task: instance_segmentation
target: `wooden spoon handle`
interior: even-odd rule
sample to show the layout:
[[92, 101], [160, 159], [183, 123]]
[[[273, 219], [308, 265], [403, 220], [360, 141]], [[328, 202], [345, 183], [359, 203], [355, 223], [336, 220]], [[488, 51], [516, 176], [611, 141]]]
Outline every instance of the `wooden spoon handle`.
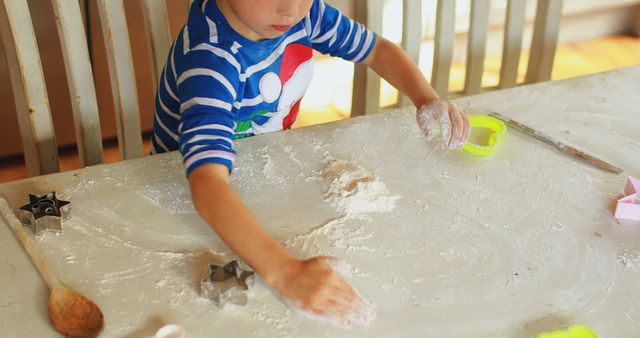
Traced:
[[51, 269], [46, 258], [28, 231], [27, 231], [11, 209], [4, 198], [0, 195], [0, 213], [6, 222], [20, 241], [23, 247], [30, 257], [39, 272], [51, 290], [52, 289], [63, 286], [63, 285]]

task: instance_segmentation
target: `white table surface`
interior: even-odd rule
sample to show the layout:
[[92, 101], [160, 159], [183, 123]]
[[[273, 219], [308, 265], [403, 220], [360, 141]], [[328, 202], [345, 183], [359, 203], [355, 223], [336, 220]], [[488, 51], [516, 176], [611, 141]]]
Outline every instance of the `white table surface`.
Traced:
[[[46, 233], [35, 238], [64, 282], [97, 302], [105, 315], [106, 327], [102, 337], [151, 337], [162, 324], [173, 323], [183, 326], [190, 337], [514, 337], [525, 337], [579, 323], [591, 326], [603, 337], [640, 337], [640, 224], [616, 222], [611, 213], [629, 175], [640, 176], [640, 66], [591, 76], [525, 86], [455, 100], [470, 114], [499, 112], [623, 168], [624, 174], [614, 174], [596, 169], [516, 131], [508, 131], [497, 153], [482, 159], [460, 151], [444, 152], [421, 136], [410, 109], [245, 139], [237, 142], [239, 156], [232, 183], [267, 230], [299, 257], [330, 255], [344, 258], [354, 267], [353, 285], [378, 307], [378, 316], [372, 327], [347, 330], [312, 321], [291, 311], [260, 283], [255, 284], [247, 307], [228, 306], [221, 312], [199, 294], [199, 283], [209, 263], [232, 259], [230, 252], [193, 210], [179, 155], [173, 153], [0, 184], [0, 193], [14, 209], [27, 202], [27, 194], [53, 191], [72, 204], [71, 216], [60, 234]], [[47, 288], [7, 225], [0, 223], [0, 331], [3, 337], [55, 337], [46, 315]], [[394, 194], [401, 196], [394, 211], [326, 224], [338, 214], [324, 199], [319, 175], [329, 159], [348, 159], [370, 171]]]

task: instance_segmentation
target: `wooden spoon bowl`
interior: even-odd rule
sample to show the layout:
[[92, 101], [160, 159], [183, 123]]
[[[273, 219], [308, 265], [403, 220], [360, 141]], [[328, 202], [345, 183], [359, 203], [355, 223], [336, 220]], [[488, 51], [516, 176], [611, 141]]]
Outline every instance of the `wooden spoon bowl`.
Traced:
[[48, 305], [48, 311], [51, 322], [57, 331], [67, 337], [74, 338], [83, 338], [96, 337], [102, 332], [104, 325], [103, 315], [98, 306], [81, 294], [65, 287], [58, 287], [51, 290]]

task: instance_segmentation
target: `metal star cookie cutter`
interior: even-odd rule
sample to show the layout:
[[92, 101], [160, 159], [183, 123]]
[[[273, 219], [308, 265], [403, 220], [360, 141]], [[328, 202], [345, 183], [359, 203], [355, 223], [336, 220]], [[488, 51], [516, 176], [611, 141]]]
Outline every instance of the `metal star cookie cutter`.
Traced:
[[29, 194], [29, 203], [22, 206], [18, 209], [18, 217], [24, 225], [31, 227], [35, 234], [37, 235], [43, 231], [54, 231], [58, 232], [62, 231], [62, 223], [70, 218], [70, 202], [57, 199], [55, 191], [41, 196], [33, 194]]
[[248, 301], [247, 292], [253, 286], [254, 278], [254, 272], [241, 269], [238, 262], [234, 260], [222, 266], [214, 264], [210, 264], [209, 268], [210, 272], [201, 282], [201, 295], [206, 297], [214, 301], [220, 310], [228, 303], [232, 303], [238, 305], [246, 305]]

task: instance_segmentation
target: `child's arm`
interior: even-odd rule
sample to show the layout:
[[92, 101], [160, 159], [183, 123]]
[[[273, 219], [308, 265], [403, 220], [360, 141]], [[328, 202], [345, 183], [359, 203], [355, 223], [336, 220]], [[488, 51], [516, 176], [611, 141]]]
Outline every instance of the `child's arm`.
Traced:
[[330, 315], [345, 319], [352, 318], [359, 310], [361, 300], [348, 283], [341, 278], [325, 263], [324, 258], [319, 257], [304, 261], [296, 259], [271, 237], [261, 226], [242, 202], [229, 183], [229, 172], [226, 166], [218, 164], [207, 164], [194, 169], [189, 176], [189, 183], [195, 208], [201, 216], [229, 247], [235, 253], [250, 266], [273, 288], [288, 301], [303, 309], [319, 315]]
[[[445, 101], [440, 101], [438, 95], [428, 82], [418, 67], [401, 48], [380, 36], [379, 35], [370, 54], [363, 62], [401, 92], [408, 96], [417, 108], [426, 113], [434, 112], [437, 116], [439, 111], [448, 112], [448, 119], [445, 123], [450, 123], [450, 137], [443, 141], [443, 145], [453, 148], [461, 146], [468, 137], [470, 132], [468, 121], [464, 113], [453, 104]], [[419, 124], [428, 137], [432, 137], [433, 125]], [[442, 124], [441, 115], [434, 118]], [[428, 117], [425, 121], [431, 121]]]

